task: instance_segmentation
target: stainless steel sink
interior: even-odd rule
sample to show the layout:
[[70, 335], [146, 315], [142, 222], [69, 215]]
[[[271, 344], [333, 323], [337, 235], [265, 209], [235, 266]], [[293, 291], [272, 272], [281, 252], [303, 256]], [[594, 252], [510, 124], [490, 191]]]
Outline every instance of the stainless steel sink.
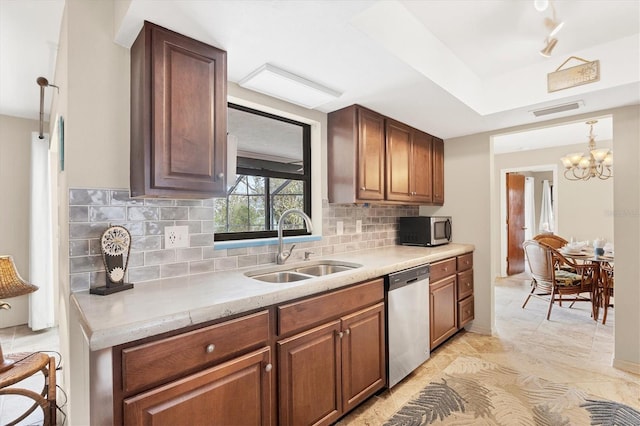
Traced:
[[279, 272], [274, 272], [257, 275], [250, 275], [251, 278], [262, 281], [266, 282], [275, 283], [282, 283], [293, 282], [307, 279], [311, 278], [311, 276], [289, 271], [277, 271]]
[[255, 271], [246, 272], [245, 275], [251, 278], [265, 282], [274, 283], [285, 283], [298, 281], [350, 270], [363, 266], [359, 264], [332, 260], [319, 260], [300, 263], [296, 265], [282, 266]]
[[307, 274], [315, 276], [321, 276], [349, 270], [354, 269], [354, 267], [350, 266], [330, 264], [319, 264], [315, 265], [300, 267], [295, 269], [296, 272]]

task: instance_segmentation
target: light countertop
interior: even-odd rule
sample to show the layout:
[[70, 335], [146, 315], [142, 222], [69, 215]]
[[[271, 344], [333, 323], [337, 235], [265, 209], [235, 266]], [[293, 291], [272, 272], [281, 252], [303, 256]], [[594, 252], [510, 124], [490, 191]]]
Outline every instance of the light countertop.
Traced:
[[[88, 291], [74, 292], [71, 296], [72, 309], [76, 309], [79, 315], [82, 328], [91, 351], [99, 350], [181, 328], [261, 308], [383, 276], [389, 273], [473, 251], [474, 245], [454, 243], [433, 248], [402, 246], [392, 246], [311, 258], [311, 260], [334, 260], [362, 264], [361, 268], [289, 283], [270, 283], [259, 281], [243, 275], [248, 272], [273, 269], [274, 265], [260, 265], [231, 271], [209, 273], [137, 283], [133, 289], [106, 296], [90, 295]], [[288, 268], [305, 265], [304, 261], [283, 265]]]

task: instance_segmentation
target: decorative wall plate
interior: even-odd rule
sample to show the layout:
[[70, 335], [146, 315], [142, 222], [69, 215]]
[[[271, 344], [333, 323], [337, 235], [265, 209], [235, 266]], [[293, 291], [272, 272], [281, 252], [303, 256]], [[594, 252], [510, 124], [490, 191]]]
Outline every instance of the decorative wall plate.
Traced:
[[102, 235], [100, 241], [100, 246], [106, 274], [106, 286], [89, 289], [91, 294], [96, 294], [105, 295], [128, 289], [133, 288], [133, 284], [123, 282], [128, 264], [131, 242], [131, 235], [125, 227], [116, 225], [108, 228]]

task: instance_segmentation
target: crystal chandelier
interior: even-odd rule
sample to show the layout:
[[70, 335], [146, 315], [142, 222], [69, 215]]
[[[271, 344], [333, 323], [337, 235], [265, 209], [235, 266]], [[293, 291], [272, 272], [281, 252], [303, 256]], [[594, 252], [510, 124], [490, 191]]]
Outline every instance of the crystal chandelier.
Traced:
[[600, 179], [605, 180], [613, 176], [612, 170], [613, 160], [613, 154], [611, 150], [607, 148], [596, 149], [593, 126], [598, 120], [591, 120], [585, 123], [590, 126], [589, 141], [589, 153], [585, 155], [581, 153], [573, 153], [560, 158], [565, 168], [564, 177], [570, 180], [588, 180], [596, 177]]

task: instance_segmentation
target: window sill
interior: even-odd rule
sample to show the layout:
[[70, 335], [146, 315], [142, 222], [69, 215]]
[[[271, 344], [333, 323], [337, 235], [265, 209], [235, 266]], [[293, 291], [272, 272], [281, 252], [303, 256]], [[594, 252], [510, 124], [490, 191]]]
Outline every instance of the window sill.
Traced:
[[[214, 250], [232, 249], [261, 246], [270, 245], [278, 245], [278, 238], [265, 238], [263, 239], [239, 240], [214, 242]], [[306, 235], [302, 236], [298, 236], [284, 237], [283, 241], [288, 244], [293, 243], [307, 242], [314, 241], [318, 241], [322, 239], [322, 237], [318, 235]]]

